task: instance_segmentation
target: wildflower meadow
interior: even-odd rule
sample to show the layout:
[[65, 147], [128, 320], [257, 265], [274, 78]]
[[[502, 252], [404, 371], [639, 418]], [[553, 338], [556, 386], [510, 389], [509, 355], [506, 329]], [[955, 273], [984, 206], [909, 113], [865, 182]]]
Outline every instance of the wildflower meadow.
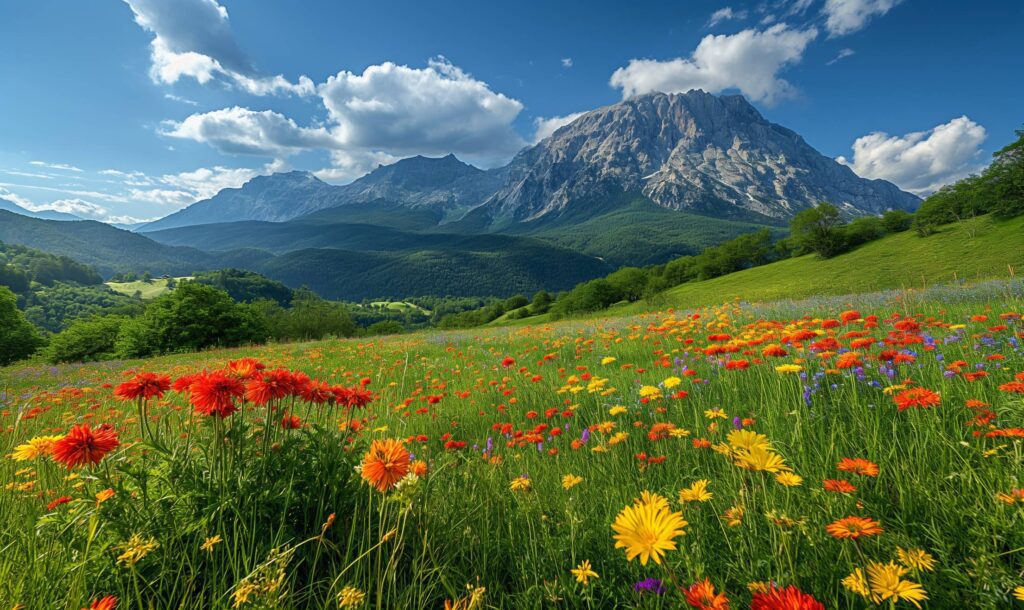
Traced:
[[1024, 608], [1024, 302], [1020, 281], [979, 290], [963, 288], [751, 306], [743, 304], [608, 319], [233, 349], [132, 361], [58, 367], [24, 366], [1, 370], [0, 606], [26, 609], [399, 608], [668, 608], [787, 610], [893, 608]]

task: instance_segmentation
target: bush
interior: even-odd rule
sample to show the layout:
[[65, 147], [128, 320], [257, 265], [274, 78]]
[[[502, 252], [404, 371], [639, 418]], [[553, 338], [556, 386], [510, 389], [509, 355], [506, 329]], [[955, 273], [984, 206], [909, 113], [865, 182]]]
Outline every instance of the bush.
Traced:
[[232, 346], [266, 341], [270, 334], [266, 320], [252, 308], [234, 303], [226, 292], [202, 284], [186, 282], [171, 292], [160, 296], [147, 306], [142, 316], [125, 323], [117, 340], [116, 351], [121, 357], [137, 357], [183, 351], [196, 351], [215, 346]]
[[0, 286], [0, 366], [5, 366], [33, 354], [44, 342], [37, 331], [25, 318], [23, 314], [17, 307], [17, 298], [14, 293], [4, 286]]
[[43, 357], [51, 363], [96, 361], [115, 358], [115, 348], [120, 331], [129, 318], [125, 316], [109, 315], [81, 319], [74, 322], [65, 330], [51, 337], [49, 345], [42, 352]]

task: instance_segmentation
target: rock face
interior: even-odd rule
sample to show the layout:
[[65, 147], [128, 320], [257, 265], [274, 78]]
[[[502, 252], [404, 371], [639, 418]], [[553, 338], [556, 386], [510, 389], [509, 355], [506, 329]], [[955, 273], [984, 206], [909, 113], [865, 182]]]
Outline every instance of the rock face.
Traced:
[[470, 209], [481, 204], [502, 185], [503, 173], [502, 169], [485, 171], [463, 162], [450, 154], [442, 158], [411, 157], [387, 166], [380, 166], [372, 172], [348, 185], [338, 188], [338, 205], [353, 203], [365, 203], [380, 200], [415, 208], [426, 206], [440, 208], [447, 219], [456, 219]]
[[335, 192], [337, 188], [318, 179], [309, 172], [293, 171], [256, 177], [239, 188], [224, 189], [212, 198], [197, 202], [177, 212], [139, 228], [142, 233], [177, 227], [248, 220], [283, 221], [336, 205]]
[[886, 181], [861, 179], [848, 168], [817, 152], [793, 131], [767, 121], [741, 96], [715, 96], [697, 90], [682, 94], [653, 93], [631, 99], [587, 113], [538, 144], [519, 153], [507, 167], [507, 183], [483, 205], [492, 218], [516, 221], [532, 220], [561, 210], [577, 201], [592, 201], [610, 192], [639, 191], [663, 207], [725, 217], [751, 212], [782, 220], [825, 199], [841, 207], [851, 215], [878, 213], [888, 209], [914, 209], [920, 200]]

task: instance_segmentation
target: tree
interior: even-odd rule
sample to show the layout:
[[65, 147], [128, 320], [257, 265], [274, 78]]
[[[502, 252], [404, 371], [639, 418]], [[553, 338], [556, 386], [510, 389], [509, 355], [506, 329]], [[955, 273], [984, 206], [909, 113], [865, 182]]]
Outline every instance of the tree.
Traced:
[[1024, 213], [1024, 128], [1015, 132], [1019, 139], [993, 154], [995, 159], [990, 167], [985, 173], [986, 177], [992, 185], [994, 193], [992, 208], [993, 214], [1000, 218], [1010, 218]]
[[226, 292], [199, 283], [185, 282], [174, 291], [163, 294], [148, 305], [142, 316], [125, 323], [117, 340], [117, 351], [120, 356], [129, 357], [184, 351], [195, 351], [214, 346], [232, 346], [265, 341], [270, 336], [266, 321], [254, 309], [234, 303]]
[[815, 252], [820, 258], [829, 258], [843, 251], [845, 246], [843, 233], [841, 229], [842, 223], [838, 208], [826, 202], [821, 202], [818, 206], [804, 210], [796, 214], [790, 222], [791, 234], [798, 252], [803, 253]]
[[640, 300], [643, 297], [648, 280], [647, 274], [642, 269], [634, 267], [624, 267], [608, 275], [606, 279], [621, 296], [623, 299], [633, 302]]
[[50, 363], [71, 362], [80, 362], [109, 359], [115, 357], [115, 346], [122, 327], [129, 318], [125, 316], [115, 315], [91, 317], [74, 321], [68, 328], [50, 338], [50, 344], [42, 350], [43, 357]]
[[546, 313], [555, 299], [548, 291], [540, 290], [534, 295], [530, 305], [530, 312], [536, 315]]
[[911, 227], [913, 220], [913, 215], [903, 210], [889, 210], [883, 214], [881, 220], [886, 232], [892, 234], [899, 233], [907, 230]]
[[39, 334], [33, 326], [27, 321], [22, 313], [17, 307], [17, 297], [6, 287], [0, 285], [0, 366], [5, 366], [32, 354], [44, 343]]

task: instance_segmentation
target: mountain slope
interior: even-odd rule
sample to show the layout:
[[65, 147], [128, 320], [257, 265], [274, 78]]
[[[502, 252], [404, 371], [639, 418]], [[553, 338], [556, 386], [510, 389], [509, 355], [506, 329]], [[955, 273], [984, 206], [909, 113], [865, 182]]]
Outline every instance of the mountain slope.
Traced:
[[2, 210], [32, 218], [62, 221], [79, 221], [83, 219], [71, 214], [50, 210], [31, 211], [8, 200], [4, 199], [0, 199], [0, 210]]
[[816, 151], [795, 132], [767, 121], [741, 96], [715, 96], [696, 90], [683, 94], [650, 93], [587, 113], [536, 145], [518, 154], [507, 167], [507, 183], [480, 208], [497, 226], [536, 219], [559, 212], [579, 201], [592, 201], [622, 193], [641, 193], [662, 207], [726, 218], [758, 215], [772, 219], [784, 219], [825, 199], [841, 207], [850, 215], [878, 213], [890, 208], [913, 209], [920, 200], [885, 181], [861, 179], [853, 171]]

